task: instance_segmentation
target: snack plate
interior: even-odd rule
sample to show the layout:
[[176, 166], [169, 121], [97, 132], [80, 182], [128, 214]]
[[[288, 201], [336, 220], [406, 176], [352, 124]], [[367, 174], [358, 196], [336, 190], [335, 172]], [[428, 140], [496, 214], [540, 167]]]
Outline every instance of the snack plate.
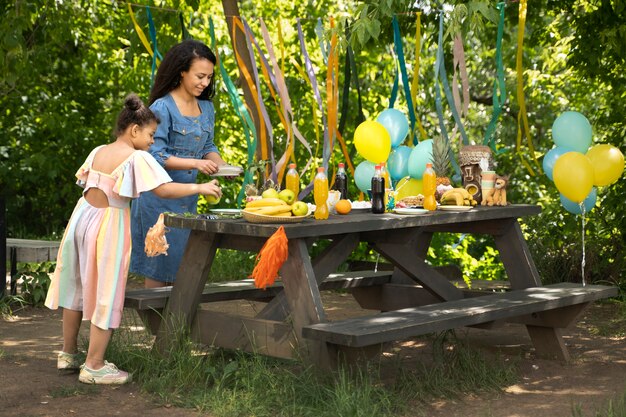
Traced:
[[351, 210], [351, 212], [355, 212], [360, 213], [371, 211], [371, 207], [353, 207]]
[[429, 210], [428, 210], [421, 208], [395, 208], [393, 212], [397, 214], [408, 215], [420, 215], [429, 213]]
[[437, 210], [452, 211], [466, 211], [470, 210], [474, 207], [472, 206], [471, 206], [451, 205], [439, 205]]
[[295, 223], [302, 222], [306, 218], [310, 215], [298, 216], [276, 216], [259, 214], [243, 211], [242, 212], [243, 218], [247, 221], [253, 223]]
[[210, 209], [209, 211], [213, 214], [219, 215], [230, 216], [241, 216], [241, 210], [239, 209]]

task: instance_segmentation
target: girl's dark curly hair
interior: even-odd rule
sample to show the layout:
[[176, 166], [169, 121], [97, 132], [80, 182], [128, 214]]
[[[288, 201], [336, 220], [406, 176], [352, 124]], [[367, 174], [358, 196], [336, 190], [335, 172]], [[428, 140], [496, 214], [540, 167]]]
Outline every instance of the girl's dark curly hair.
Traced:
[[[181, 72], [189, 71], [192, 63], [195, 59], [206, 59], [216, 65], [217, 61], [216, 57], [209, 47], [199, 41], [191, 39], [187, 39], [170, 48], [166, 54], [158, 69], [154, 84], [150, 94], [149, 106], [156, 100], [166, 95], [180, 84], [181, 78]], [[208, 85], [198, 98], [202, 100], [211, 100], [215, 94], [215, 77], [213, 77]]]
[[125, 98], [124, 107], [121, 111], [118, 116], [114, 133], [116, 137], [120, 135], [132, 124], [136, 124], [142, 127], [152, 122], [160, 123], [158, 117], [154, 114], [150, 108], [146, 106], [140, 98], [136, 94], [132, 93]]

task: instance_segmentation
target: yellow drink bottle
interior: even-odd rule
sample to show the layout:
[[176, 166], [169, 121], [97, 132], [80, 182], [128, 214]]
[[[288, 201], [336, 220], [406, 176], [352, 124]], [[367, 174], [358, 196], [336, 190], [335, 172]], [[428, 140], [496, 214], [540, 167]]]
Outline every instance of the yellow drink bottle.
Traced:
[[300, 182], [299, 175], [296, 169], [296, 163], [290, 163], [285, 178], [285, 189], [291, 190], [295, 195], [297, 200], [300, 190]]
[[427, 163], [422, 179], [424, 199], [423, 207], [426, 209], [431, 211], [436, 210], [437, 204], [435, 196], [436, 188], [436, 175], [432, 167], [432, 163]]
[[314, 179], [314, 199], [316, 207], [314, 215], [315, 219], [320, 220], [324, 220], [329, 218], [329, 212], [327, 204], [328, 196], [328, 180], [325, 173], [324, 167], [318, 167], [316, 175]]

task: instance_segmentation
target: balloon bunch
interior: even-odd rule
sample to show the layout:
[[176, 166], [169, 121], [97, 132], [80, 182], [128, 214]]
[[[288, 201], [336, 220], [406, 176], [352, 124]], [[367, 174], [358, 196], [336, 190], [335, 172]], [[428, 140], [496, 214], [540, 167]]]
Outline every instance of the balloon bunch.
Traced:
[[375, 121], [364, 121], [355, 129], [354, 142], [357, 152], [365, 159], [355, 169], [354, 177], [356, 185], [362, 192], [366, 192], [370, 187], [375, 165], [385, 161], [388, 173], [395, 184], [396, 198], [400, 199], [406, 196], [419, 194], [422, 190], [421, 179], [427, 162], [432, 162], [432, 140], [428, 139], [420, 142], [413, 148], [402, 145], [409, 132], [409, 124], [405, 115], [397, 109], [389, 108], [380, 113]]
[[602, 144], [591, 146], [592, 138], [592, 128], [586, 117], [580, 113], [573, 111], [568, 111], [561, 114], [554, 122], [552, 128], [552, 137], [556, 146], [546, 153], [543, 159], [543, 169], [549, 179], [553, 181], [560, 194], [561, 205], [569, 212], [575, 214], [581, 214], [583, 210], [588, 213], [595, 206], [597, 197], [597, 187], [609, 185], [617, 181], [623, 173], [625, 160], [622, 152], [612, 145]]

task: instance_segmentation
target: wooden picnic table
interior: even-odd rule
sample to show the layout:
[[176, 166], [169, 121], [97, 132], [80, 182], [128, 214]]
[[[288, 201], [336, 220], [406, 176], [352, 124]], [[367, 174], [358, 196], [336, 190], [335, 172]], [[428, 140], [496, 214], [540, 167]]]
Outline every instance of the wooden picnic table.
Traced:
[[[505, 320], [525, 323], [538, 355], [567, 360], [569, 354], [560, 334], [591, 301], [617, 295], [616, 287], [570, 284], [543, 286], [517, 219], [541, 213], [540, 207], [533, 205], [510, 205], [506, 207], [477, 207], [464, 212], [437, 211], [423, 215], [372, 214], [368, 212], [332, 216], [325, 222], [308, 218], [301, 222], [283, 225], [288, 239], [289, 257], [280, 270], [280, 286], [271, 288], [270, 301], [253, 318], [200, 309], [199, 304], [207, 295], [205, 285], [217, 248], [257, 252], [281, 224], [254, 224], [241, 219], [208, 219], [178, 215], [166, 215], [165, 224], [169, 227], [192, 229], [189, 240], [174, 286], [162, 293], [167, 300], [155, 344], [157, 350], [167, 353], [181, 325], [188, 326], [194, 339], [210, 345], [254, 351], [277, 357], [305, 359], [323, 368], [333, 368], [340, 357], [350, 360], [379, 351], [383, 344], [432, 332], [466, 326], [494, 324]], [[492, 235], [510, 283], [510, 291], [485, 295], [461, 289], [425, 261], [433, 234], [440, 232]], [[369, 316], [330, 322], [319, 291], [327, 285], [327, 278], [343, 264], [360, 242], [366, 242], [395, 267], [385, 282], [361, 279], [349, 285], [360, 304], [379, 311]], [[331, 243], [313, 259], [308, 255], [312, 243], [326, 239]], [[246, 298], [245, 291], [238, 291], [232, 298]]]

